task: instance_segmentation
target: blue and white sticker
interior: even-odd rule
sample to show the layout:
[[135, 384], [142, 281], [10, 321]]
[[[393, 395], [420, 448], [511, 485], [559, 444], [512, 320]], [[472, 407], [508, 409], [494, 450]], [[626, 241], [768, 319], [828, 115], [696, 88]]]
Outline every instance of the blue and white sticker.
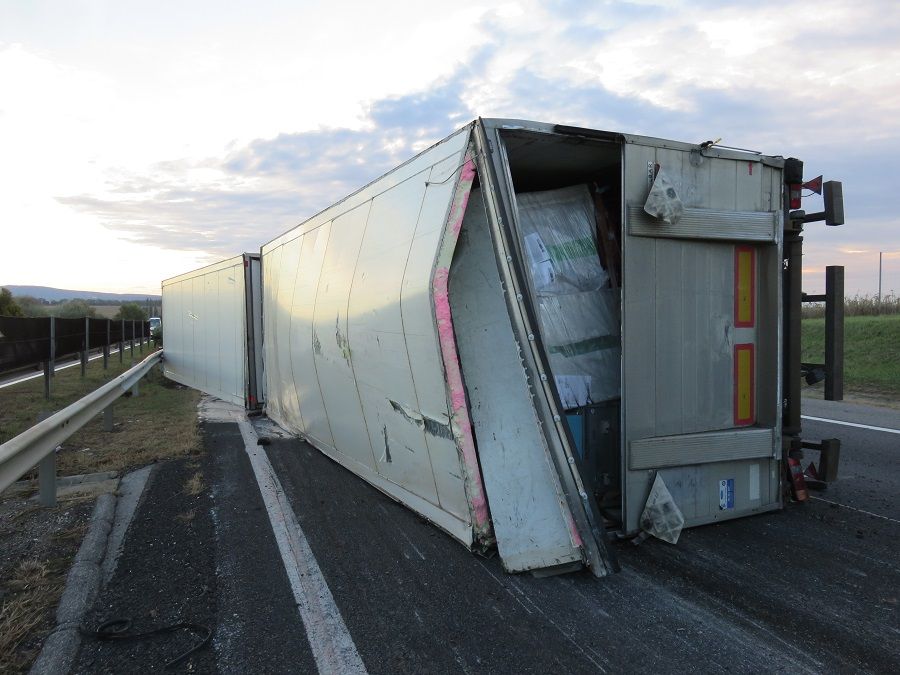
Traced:
[[719, 481], [719, 506], [720, 510], [734, 509], [734, 478], [730, 478]]

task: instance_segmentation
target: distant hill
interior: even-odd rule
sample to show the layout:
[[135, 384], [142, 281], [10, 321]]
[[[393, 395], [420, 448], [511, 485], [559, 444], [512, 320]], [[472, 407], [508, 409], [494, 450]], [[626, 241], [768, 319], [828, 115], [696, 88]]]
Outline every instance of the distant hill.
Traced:
[[39, 286], [5, 285], [1, 287], [8, 289], [14, 297], [30, 296], [52, 302], [73, 299], [77, 299], [90, 301], [95, 300], [107, 302], [145, 302], [148, 298], [152, 301], [161, 302], [161, 296], [149, 294], [122, 294], [91, 291], [70, 290]]

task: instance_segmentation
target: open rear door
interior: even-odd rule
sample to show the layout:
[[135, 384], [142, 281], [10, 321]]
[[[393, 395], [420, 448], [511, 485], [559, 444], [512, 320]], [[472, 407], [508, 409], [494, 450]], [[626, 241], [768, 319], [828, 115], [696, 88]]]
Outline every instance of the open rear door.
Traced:
[[[652, 482], [659, 473], [690, 526], [779, 507], [780, 414], [781, 190], [781, 158], [664, 142], [630, 136], [625, 145], [623, 171], [623, 408], [623, 529], [628, 533], [636, 533]], [[669, 178], [685, 209], [674, 225], [648, 215], [643, 208], [658, 167]]]
[[[475, 134], [480, 190], [488, 236], [474, 243], [473, 249], [493, 256], [491, 273], [471, 277], [490, 280], [500, 292], [499, 303], [483, 314], [494, 317], [493, 323], [504, 323], [504, 334], [494, 333], [487, 342], [497, 351], [502, 339], [514, 349], [502, 370], [518, 381], [498, 387], [495, 399], [509, 410], [516, 392], [526, 394], [509, 418], [503, 418], [495, 407], [481, 424], [474, 413], [479, 452], [499, 550], [505, 562], [504, 541], [521, 547], [520, 559], [530, 561], [519, 569], [551, 568], [562, 572], [564, 565], [549, 566], [542, 551], [548, 542], [563, 542], [566, 555], [553, 554], [559, 560], [579, 558], [599, 577], [618, 570], [614, 552], [607, 545], [604, 524], [594, 506], [589, 485], [582, 476], [563, 407], [558, 401], [535, 313], [536, 299], [525, 272], [527, 257], [520, 246], [517, 190], [535, 191], [585, 183], [601, 168], [619, 167], [620, 145], [558, 135], [552, 125], [514, 120], [479, 120]], [[470, 395], [484, 395], [485, 387], [476, 383], [478, 370], [466, 376]], [[497, 355], [479, 371], [488, 374], [501, 362]], [[475, 399], [472, 408], [481, 412], [486, 408]], [[476, 294], [483, 302], [488, 296], [483, 288]], [[495, 425], [496, 434], [487, 427]]]

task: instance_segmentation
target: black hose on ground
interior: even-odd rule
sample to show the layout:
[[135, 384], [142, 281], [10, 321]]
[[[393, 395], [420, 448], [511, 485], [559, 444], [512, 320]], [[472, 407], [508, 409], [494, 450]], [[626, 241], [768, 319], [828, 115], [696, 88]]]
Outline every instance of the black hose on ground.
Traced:
[[103, 641], [120, 641], [145, 639], [154, 636], [173, 632], [184, 629], [203, 637], [200, 641], [173, 659], [165, 663], [166, 670], [174, 666], [209, 643], [212, 636], [212, 630], [205, 626], [185, 622], [177, 623], [147, 631], [138, 633], [129, 632], [132, 625], [131, 619], [125, 618], [114, 618], [103, 622], [94, 631], [81, 626], [80, 631], [83, 635]]

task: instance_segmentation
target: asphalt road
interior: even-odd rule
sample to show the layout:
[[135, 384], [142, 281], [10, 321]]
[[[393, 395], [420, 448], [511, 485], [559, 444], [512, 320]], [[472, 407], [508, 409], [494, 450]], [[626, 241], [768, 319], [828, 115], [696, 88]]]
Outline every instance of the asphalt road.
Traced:
[[[816, 439], [827, 438], [839, 438], [842, 443], [839, 480], [824, 493], [813, 496], [875, 513], [900, 521], [900, 411], [848, 403], [803, 399], [803, 415], [807, 418], [802, 420], [804, 438]], [[892, 433], [837, 423], [843, 422], [896, 430]], [[835, 422], [810, 421], [809, 417], [831, 419]], [[807, 451], [809, 457], [817, 461], [817, 452]], [[896, 553], [900, 559], [900, 548]]]
[[[900, 470], [900, 435], [805, 420], [804, 436], [842, 438], [841, 479], [817, 499], [779, 512], [685, 531], [676, 547], [652, 540], [639, 545], [617, 544], [623, 573], [599, 580], [584, 572], [548, 578], [505, 574], [496, 558], [480, 558], [299, 440], [278, 437], [248, 453], [236, 423], [221, 421], [202, 426], [207, 452], [202, 461], [166, 463], [154, 471], [129, 532], [115, 576], [99, 600], [90, 622], [117, 616], [130, 616], [141, 630], [180, 621], [198, 622], [212, 630], [212, 644], [179, 664], [175, 672], [315, 672], [330, 655], [317, 645], [324, 629], [294, 587], [319, 574], [327, 585], [319, 600], [334, 607], [366, 671], [373, 673], [424, 672], [498, 673], [591, 672], [896, 672], [900, 667], [900, 520], [896, 499]], [[85, 640], [75, 672], [153, 672], [198, 639], [183, 630], [145, 640], [109, 643]], [[283, 514], [274, 518], [261, 495], [250, 457], [254, 452], [274, 470], [263, 491], [276, 496], [296, 518], [316, 569], [291, 576], [282, 560], [283, 544], [272, 531], [287, 522]], [[872, 409], [841, 411], [826, 407], [805, 415], [879, 421], [878, 426], [900, 428], [900, 415]], [[199, 472], [206, 487], [195, 497], [186, 493], [185, 484]]]

